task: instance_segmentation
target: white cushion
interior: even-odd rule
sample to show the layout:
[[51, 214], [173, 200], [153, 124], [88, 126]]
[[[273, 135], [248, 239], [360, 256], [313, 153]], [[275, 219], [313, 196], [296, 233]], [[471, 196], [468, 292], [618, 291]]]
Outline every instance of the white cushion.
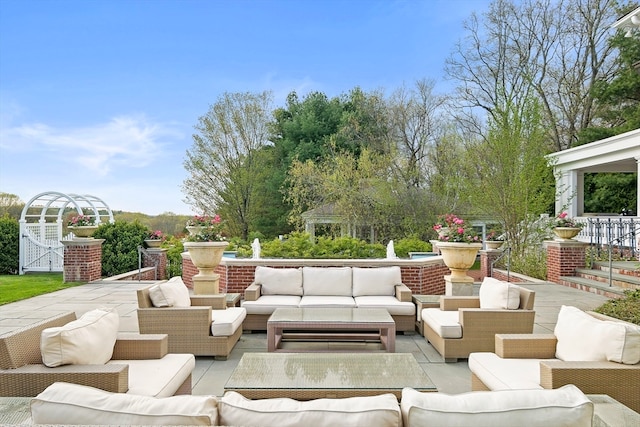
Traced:
[[176, 396], [159, 399], [151, 397], [109, 392], [95, 388], [81, 385], [56, 382], [31, 400], [31, 415], [33, 424], [96, 425], [217, 425], [217, 399], [212, 396]]
[[563, 305], [560, 310], [554, 332], [558, 341], [556, 347], [556, 358], [567, 361], [609, 361], [628, 364], [635, 364], [640, 362], [640, 327], [620, 322], [599, 320], [575, 307]]
[[357, 307], [368, 308], [385, 308], [392, 315], [414, 315], [416, 311], [415, 303], [399, 301], [395, 296], [359, 296], [354, 298]]
[[230, 307], [223, 310], [212, 310], [212, 321], [211, 328], [212, 336], [231, 336], [241, 327], [243, 322], [246, 317], [246, 309], [241, 307]]
[[350, 267], [303, 267], [303, 281], [304, 295], [352, 296], [352, 273]]
[[159, 359], [125, 360], [112, 360], [106, 364], [123, 365], [129, 365], [129, 389], [126, 393], [131, 394], [158, 397], [168, 397], [173, 395], [190, 375], [195, 367], [195, 357], [191, 354], [170, 353]]
[[391, 296], [395, 295], [395, 285], [402, 283], [400, 267], [396, 266], [391, 267], [367, 268], [352, 267], [353, 281], [353, 297], [370, 295], [383, 296]]
[[520, 302], [520, 288], [516, 285], [489, 277], [485, 277], [480, 287], [479, 293], [480, 307], [482, 309], [518, 309]]
[[540, 362], [544, 360], [557, 360], [555, 359], [517, 359], [501, 358], [494, 353], [484, 352], [478, 352], [469, 354], [468, 363], [469, 369], [473, 373], [491, 390], [528, 389], [542, 389], [540, 382]]
[[152, 286], [149, 290], [149, 296], [152, 302], [155, 307], [189, 307], [191, 303], [188, 289], [180, 276], [174, 276], [168, 281]]
[[262, 286], [261, 291], [261, 295], [296, 295], [303, 296], [302, 275], [302, 270], [299, 268], [274, 268], [261, 266], [257, 266], [255, 272], [255, 277], [254, 281]]
[[247, 314], [272, 314], [276, 308], [286, 307], [289, 308], [298, 307], [301, 299], [301, 296], [275, 295], [267, 295], [265, 296], [261, 296], [255, 301], [242, 301], [241, 306], [246, 309]]
[[354, 426], [397, 427], [402, 426], [402, 422], [399, 405], [396, 397], [391, 393], [367, 397], [357, 397], [337, 399], [319, 399], [307, 401], [298, 401], [286, 398], [278, 398], [255, 400], [250, 400], [235, 392], [226, 392], [219, 402], [220, 424], [241, 426], [316, 427]]
[[423, 322], [431, 328], [438, 335], [443, 338], [462, 338], [462, 327], [459, 322], [459, 311], [449, 311], [441, 310], [438, 308], [424, 308], [421, 314]]
[[300, 302], [299, 307], [340, 307], [355, 308], [356, 304], [353, 297], [349, 296], [310, 296], [306, 295], [302, 297]]
[[111, 359], [119, 328], [119, 316], [116, 310], [103, 308], [87, 312], [78, 319], [63, 326], [44, 329], [41, 334], [40, 346], [43, 363], [49, 367], [54, 367], [69, 364], [104, 364]]
[[567, 385], [557, 389], [547, 390], [523, 390], [481, 391], [451, 395], [443, 393], [422, 393], [409, 388], [402, 389], [401, 408], [404, 426], [490, 427], [513, 426], [541, 427], [560, 426], [591, 427], [594, 405], [575, 385]]

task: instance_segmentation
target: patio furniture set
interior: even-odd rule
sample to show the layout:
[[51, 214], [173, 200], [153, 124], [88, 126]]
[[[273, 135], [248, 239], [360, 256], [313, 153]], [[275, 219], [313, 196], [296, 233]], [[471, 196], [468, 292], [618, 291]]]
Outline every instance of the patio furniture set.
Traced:
[[[247, 288], [241, 308], [225, 295], [191, 296], [179, 277], [137, 291], [140, 334], [117, 334], [117, 312], [94, 310], [77, 319], [72, 312], [0, 337], [0, 396], [32, 396], [31, 409], [33, 423], [219, 425], [407, 425], [497, 425], [528, 425], [594, 425], [594, 403], [583, 393], [605, 394], [640, 412], [640, 329], [635, 325], [563, 307], [554, 336], [532, 335], [534, 293], [510, 283], [484, 279], [479, 297], [441, 297], [438, 303], [430, 298], [422, 299], [417, 314], [410, 290], [401, 282], [399, 268], [305, 268], [299, 269], [256, 267], [255, 282]], [[468, 357], [474, 392], [451, 396], [439, 393], [411, 354], [394, 354], [398, 321], [406, 333], [415, 330], [417, 318], [425, 337], [447, 361]], [[249, 330], [267, 330], [268, 353], [246, 353], [226, 383], [224, 397], [172, 395], [191, 394], [191, 374], [195, 365], [194, 354], [226, 359], [243, 332], [243, 323]], [[300, 353], [284, 344], [301, 340], [354, 341], [379, 341], [381, 351], [360, 353]], [[607, 347], [605, 337], [616, 337]], [[100, 341], [86, 339], [98, 335]]]

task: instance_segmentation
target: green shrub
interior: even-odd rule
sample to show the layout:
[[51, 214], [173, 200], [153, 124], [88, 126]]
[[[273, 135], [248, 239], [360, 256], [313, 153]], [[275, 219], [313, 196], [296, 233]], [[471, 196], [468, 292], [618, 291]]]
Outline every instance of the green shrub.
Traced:
[[640, 325], [640, 289], [634, 290], [625, 290], [623, 298], [609, 300], [599, 307], [594, 310], [595, 312], [636, 324]]
[[106, 240], [102, 246], [102, 276], [109, 277], [138, 269], [138, 246], [142, 246], [146, 237], [148, 232], [148, 228], [137, 221], [131, 222], [117, 221], [112, 224], [101, 224], [92, 237]]
[[[348, 237], [341, 237], [333, 239], [326, 237], [318, 237], [315, 243], [311, 242], [309, 234], [295, 232], [286, 236], [284, 240], [275, 239], [262, 243], [261, 241], [261, 257], [266, 258], [288, 258], [309, 259], [313, 258], [328, 259], [384, 258], [386, 251], [384, 246], [380, 244], [369, 244], [359, 239]], [[249, 253], [242, 245], [238, 250], [239, 255]]]
[[0, 274], [17, 274], [19, 267], [19, 224], [17, 220], [6, 214], [0, 218]]
[[432, 251], [432, 247], [431, 243], [423, 241], [416, 236], [410, 236], [405, 238], [400, 239], [396, 242], [394, 240], [394, 247], [396, 255], [401, 258], [409, 258], [409, 252], [428, 252]]
[[167, 248], [167, 274], [169, 278], [182, 275], [182, 258], [181, 254], [184, 252], [184, 248], [182, 240], [177, 238], [173, 236], [169, 236], [162, 245]]

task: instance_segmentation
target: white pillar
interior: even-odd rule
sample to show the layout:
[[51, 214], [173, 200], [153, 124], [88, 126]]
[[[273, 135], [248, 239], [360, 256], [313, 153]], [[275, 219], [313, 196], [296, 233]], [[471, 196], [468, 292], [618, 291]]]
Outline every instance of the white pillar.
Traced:
[[584, 194], [583, 189], [580, 195], [578, 193], [578, 188], [580, 188], [578, 175], [578, 171], [574, 170], [561, 170], [556, 173], [556, 202], [555, 207], [556, 211], [556, 215], [564, 211], [566, 211], [570, 217], [578, 216], [578, 203], [577, 198], [581, 195], [582, 199], [581, 203], [584, 204]]
[[640, 157], [635, 157], [637, 165], [637, 194], [636, 192], [637, 204], [635, 214], [636, 216], [640, 216]]

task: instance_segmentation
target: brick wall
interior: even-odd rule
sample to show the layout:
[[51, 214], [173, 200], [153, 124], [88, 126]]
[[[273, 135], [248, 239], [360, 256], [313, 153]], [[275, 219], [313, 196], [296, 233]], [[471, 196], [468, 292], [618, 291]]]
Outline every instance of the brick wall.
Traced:
[[68, 241], [62, 241], [64, 246], [63, 277], [63, 282], [89, 282], [101, 279], [101, 268], [102, 246], [104, 239], [89, 239], [83, 238], [81, 239], [75, 239]]
[[[157, 264], [157, 279], [162, 280], [167, 279], [167, 250], [162, 248], [150, 248], [145, 250], [143, 254], [143, 267], [155, 267]], [[155, 280], [153, 273], [151, 279], [142, 279], [145, 280]]]
[[585, 265], [585, 249], [588, 244], [573, 240], [568, 241], [546, 241], [545, 244], [547, 252], [547, 280], [556, 283], [560, 283], [560, 276], [574, 276], [576, 268], [583, 268]]

